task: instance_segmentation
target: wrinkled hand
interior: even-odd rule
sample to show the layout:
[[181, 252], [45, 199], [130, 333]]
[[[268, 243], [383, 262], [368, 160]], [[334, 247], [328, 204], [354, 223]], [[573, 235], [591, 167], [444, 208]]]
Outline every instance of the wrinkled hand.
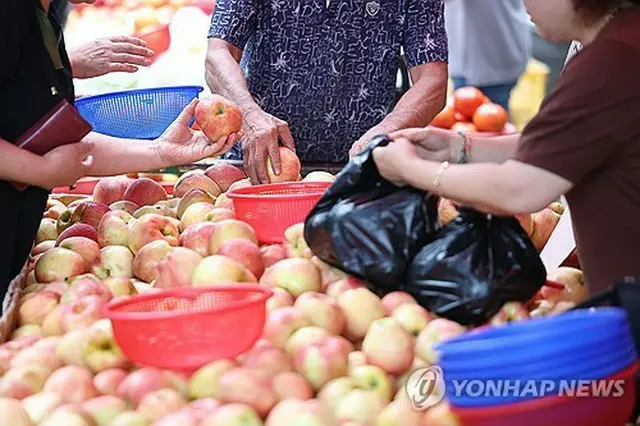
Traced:
[[155, 146], [164, 168], [192, 163], [208, 157], [217, 157], [227, 152], [238, 140], [242, 136], [242, 132], [221, 137], [218, 141], [211, 141], [206, 137], [202, 131], [191, 129], [189, 125], [194, 116], [195, 110], [198, 100], [196, 99], [189, 104], [181, 113], [179, 117], [173, 122], [160, 138], [155, 141]]
[[295, 152], [295, 144], [289, 128], [288, 123], [262, 111], [256, 111], [245, 114], [244, 120], [245, 136], [243, 142], [243, 150], [244, 168], [251, 180], [253, 184], [269, 183], [270, 181], [267, 171], [267, 157], [271, 158], [271, 163], [277, 176], [280, 172], [280, 166], [279, 143]]
[[385, 132], [374, 127], [367, 132], [358, 140], [353, 144], [349, 152], [350, 159], [363, 152], [373, 139], [379, 135], [386, 134]]
[[459, 138], [456, 134], [446, 130], [431, 128], [413, 128], [392, 132], [389, 136], [392, 140], [405, 139], [413, 143], [416, 147], [417, 154], [423, 159], [428, 160], [441, 162], [446, 161], [451, 161], [452, 155], [452, 144]]
[[79, 46], [71, 50], [69, 54], [73, 69], [74, 77], [81, 78], [92, 78], [114, 72], [125, 72], [132, 73], [137, 71], [139, 66], [147, 66], [151, 64], [151, 57], [155, 53], [150, 49], [148, 49], [145, 41], [135, 37], [127, 36], [114, 36], [106, 38], [97, 39]]
[[93, 162], [93, 157], [91, 153], [94, 147], [93, 143], [85, 141], [81, 141], [76, 143], [61, 146], [50, 151], [42, 157], [43, 163], [41, 177], [42, 182], [37, 185], [43, 188], [50, 189], [63, 186], [70, 186], [76, 183], [78, 179], [87, 176], [90, 172]]
[[384, 178], [397, 186], [402, 187], [407, 185], [406, 174], [410, 161], [419, 158], [415, 145], [407, 139], [400, 138], [384, 147], [377, 147], [372, 152], [374, 160], [379, 172]]

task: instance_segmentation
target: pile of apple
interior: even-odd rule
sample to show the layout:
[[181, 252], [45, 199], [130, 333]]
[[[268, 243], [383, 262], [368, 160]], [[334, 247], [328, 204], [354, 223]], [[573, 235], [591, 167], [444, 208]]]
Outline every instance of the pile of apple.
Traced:
[[[419, 306], [410, 295], [398, 291], [380, 298], [368, 290], [364, 283], [327, 265], [314, 256], [303, 237], [303, 223], [286, 229], [284, 244], [260, 246], [253, 228], [236, 218], [227, 191], [251, 184], [242, 171], [227, 164], [217, 164], [204, 171], [193, 171], [180, 176], [170, 197], [160, 183], [148, 178], [132, 179], [124, 176], [102, 179], [96, 186], [92, 197], [62, 196], [51, 198], [41, 223], [18, 310], [18, 326], [10, 341], [0, 346], [0, 424], [15, 426], [244, 426], [319, 425], [382, 426], [455, 425], [457, 421], [444, 402], [424, 412], [414, 410], [404, 387], [413, 369], [437, 363], [436, 344], [467, 331], [459, 324], [436, 316]], [[267, 303], [268, 313], [262, 339], [250, 350], [236, 359], [216, 361], [189, 375], [135, 365], [123, 355], [114, 338], [110, 321], [102, 317], [102, 307], [114, 299], [181, 286], [210, 286], [235, 282], [255, 282], [271, 287], [274, 293]], [[540, 294], [535, 307], [540, 315], [558, 313], [564, 303], [577, 295], [565, 289]], [[494, 325], [529, 318], [533, 307], [511, 302], [491, 321]], [[274, 180], [300, 180], [300, 163], [292, 152], [282, 152], [282, 172]], [[316, 171], [304, 179], [308, 181], [333, 181], [333, 175]], [[455, 212], [455, 206], [442, 201], [440, 215], [443, 222]], [[566, 282], [577, 279], [560, 270], [554, 279]], [[535, 231], [540, 219], [529, 218]]]

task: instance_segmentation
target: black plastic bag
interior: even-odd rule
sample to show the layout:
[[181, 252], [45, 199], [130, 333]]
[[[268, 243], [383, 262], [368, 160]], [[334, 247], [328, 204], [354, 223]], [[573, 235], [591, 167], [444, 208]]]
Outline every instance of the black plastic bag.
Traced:
[[497, 217], [466, 208], [459, 208], [461, 215], [441, 229], [432, 241], [417, 254], [409, 269], [406, 283], [403, 290], [413, 295], [422, 306], [438, 315], [466, 325], [480, 325], [486, 323], [507, 301], [529, 301], [546, 282], [546, 270], [535, 248], [517, 219], [510, 217]]
[[379, 295], [398, 290], [404, 280], [407, 269], [414, 256], [428, 241], [429, 236], [438, 228], [437, 198], [413, 188], [398, 188], [380, 175], [373, 159], [372, 152], [375, 147], [386, 145], [392, 141], [382, 136], [373, 140], [366, 150], [354, 158], [338, 175], [335, 181], [308, 216], [305, 223], [305, 238], [312, 252], [323, 261], [368, 283], [370, 289]]

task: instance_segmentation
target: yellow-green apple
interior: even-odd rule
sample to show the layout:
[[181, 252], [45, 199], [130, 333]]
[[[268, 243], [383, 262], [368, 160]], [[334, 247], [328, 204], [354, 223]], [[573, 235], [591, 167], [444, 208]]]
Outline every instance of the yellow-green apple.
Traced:
[[107, 302], [99, 296], [89, 295], [73, 301], [65, 305], [60, 317], [62, 329], [66, 332], [86, 328], [102, 318], [102, 311]]
[[86, 278], [87, 279], [73, 280], [66, 291], [62, 294], [61, 303], [67, 304], [80, 299], [86, 296], [97, 296], [107, 302], [113, 297], [109, 289], [104, 285], [101, 282]]
[[427, 326], [420, 334], [416, 340], [415, 347], [415, 354], [431, 365], [437, 364], [438, 355], [434, 347], [438, 344], [464, 333], [466, 329], [458, 323], [442, 318], [438, 318], [429, 322]]
[[40, 424], [40, 426], [56, 426], [60, 425], [71, 426], [93, 426], [93, 420], [78, 407], [74, 406], [62, 406], [57, 409]]
[[326, 330], [322, 328], [314, 326], [306, 326], [308, 327], [303, 327], [295, 331], [287, 340], [285, 344], [285, 350], [289, 355], [294, 356], [300, 348], [306, 345], [314, 344], [323, 342], [326, 338], [331, 337], [331, 334]]
[[130, 230], [130, 225], [133, 220], [133, 216], [122, 210], [115, 210], [104, 215], [97, 229], [98, 237], [98, 242], [102, 248], [103, 247], [114, 245], [128, 247], [128, 243]]
[[363, 390], [376, 392], [383, 401], [386, 404], [390, 402], [393, 396], [393, 383], [390, 376], [385, 371], [378, 367], [371, 365], [365, 365], [354, 368], [351, 372], [349, 376], [353, 381], [355, 388]]
[[228, 193], [237, 189], [240, 189], [252, 186], [252, 184], [250, 178], [246, 178], [235, 182], [232, 184], [226, 192]]
[[88, 414], [91, 419], [96, 423], [96, 426], [109, 426], [114, 419], [119, 415], [127, 410], [127, 403], [121, 399], [114, 396], [104, 395], [83, 402], [81, 406], [83, 411]]
[[67, 207], [65, 205], [61, 204], [57, 204], [49, 207], [47, 209], [43, 215], [44, 218], [50, 218], [56, 220], [66, 211], [67, 211]]
[[71, 224], [80, 223], [84, 223], [91, 226], [95, 229], [97, 229], [103, 216], [111, 210], [108, 205], [99, 202], [91, 201], [83, 201], [75, 208], [71, 217]]
[[44, 334], [42, 330], [41, 326], [35, 325], [25, 325], [16, 329], [11, 335], [10, 339], [12, 340], [21, 337], [29, 336], [33, 336], [42, 337]]
[[406, 303], [408, 304], [403, 304], [394, 309], [391, 316], [408, 332], [414, 337], [417, 337], [420, 333], [428, 324], [430, 320], [434, 318], [434, 316], [421, 306], [413, 303]]
[[35, 272], [33, 269], [27, 274], [26, 279], [26, 285], [37, 284], [37, 282], [35, 276]]
[[363, 424], [373, 424], [384, 409], [386, 404], [377, 392], [357, 389], [350, 392], [337, 402], [334, 414], [339, 421], [344, 422], [352, 421], [359, 422]]
[[19, 426], [32, 426], [34, 425], [27, 412], [23, 407], [20, 401], [14, 398], [0, 397], [0, 424], [4, 425]]
[[242, 113], [239, 107], [232, 101], [222, 96], [214, 94], [207, 98], [199, 100], [196, 106], [194, 114], [195, 122], [209, 140], [213, 142], [216, 142], [223, 137], [239, 132], [242, 126]]
[[277, 244], [275, 245], [269, 245], [261, 247], [261, 252], [264, 262], [265, 269], [282, 260], [284, 260], [287, 256], [285, 246]]
[[306, 327], [312, 324], [304, 314], [294, 307], [284, 307], [275, 310], [268, 313], [262, 337], [279, 347], [284, 348], [289, 337], [296, 331], [301, 328]]
[[212, 210], [207, 213], [206, 218], [207, 221], [215, 223], [225, 220], [235, 219], [235, 214], [234, 210], [226, 207], [216, 205]]
[[188, 207], [195, 203], [202, 202], [213, 204], [215, 203], [215, 197], [210, 194], [204, 190], [195, 188], [186, 193], [182, 198], [180, 198], [176, 209], [177, 217], [181, 218]]
[[159, 262], [157, 266], [158, 275], [155, 280], [155, 287], [161, 289], [167, 289], [177, 287], [185, 287], [191, 285], [192, 280], [195, 269], [199, 265], [203, 258], [196, 252], [190, 249], [182, 247], [176, 247], [171, 249], [167, 257]]
[[414, 339], [394, 318], [382, 318], [375, 321], [370, 325], [362, 344], [362, 351], [366, 354], [368, 363], [379, 367], [388, 373], [394, 375], [401, 375], [411, 367], [414, 356]]
[[330, 381], [323, 386], [318, 393], [318, 399], [333, 411], [335, 410], [338, 403], [343, 398], [349, 393], [356, 388], [355, 381], [350, 377], [345, 376], [337, 378]]
[[272, 380], [272, 388], [276, 395], [278, 401], [282, 401], [288, 399], [308, 400], [313, 398], [314, 394], [313, 389], [307, 380], [302, 375], [297, 372], [291, 371], [284, 371], [274, 376]]
[[184, 231], [187, 227], [193, 224], [197, 223], [208, 222], [207, 217], [208, 213], [212, 211], [215, 207], [212, 203], [202, 202], [197, 202], [192, 204], [186, 209], [181, 217], [180, 222], [180, 231]]
[[116, 396], [118, 387], [128, 374], [126, 370], [119, 368], [110, 368], [100, 372], [93, 377], [93, 384], [100, 395], [107, 395]]
[[353, 341], [364, 338], [370, 325], [376, 320], [385, 317], [385, 310], [379, 297], [365, 288], [357, 288], [359, 289], [349, 290], [339, 295], [337, 300], [346, 318], [346, 326], [344, 336]]
[[202, 367], [193, 374], [188, 383], [188, 395], [190, 399], [211, 398], [219, 398], [219, 386], [220, 378], [224, 372], [236, 367], [235, 362], [228, 360], [218, 360], [220, 361], [215, 361]]
[[88, 329], [84, 329], [74, 330], [63, 335], [56, 348], [56, 353], [59, 359], [65, 364], [70, 365], [74, 365], [82, 367], [86, 367], [84, 355], [84, 350], [88, 343], [89, 339]]
[[364, 287], [365, 285], [362, 281], [352, 276], [348, 276], [335, 282], [329, 284], [326, 288], [326, 294], [331, 297], [336, 299], [343, 293], [349, 290], [359, 289]]
[[173, 196], [179, 198], [184, 197], [187, 193], [193, 189], [199, 189], [208, 193], [213, 197], [219, 196], [222, 192], [217, 184], [203, 173], [204, 172], [200, 170], [183, 173], [175, 184], [174, 189]]
[[564, 289], [558, 292], [554, 292], [548, 285], [541, 289], [541, 293], [544, 298], [553, 302], [567, 301], [577, 303], [581, 302], [588, 297], [588, 292], [585, 285], [584, 274], [580, 269], [569, 267], [559, 267], [549, 272], [547, 278], [551, 281], [564, 285]]
[[396, 400], [387, 405], [379, 415], [376, 420], [375, 426], [421, 426], [423, 414], [419, 411], [414, 409], [411, 403], [406, 400]]
[[296, 181], [300, 180], [301, 165], [300, 161], [295, 152], [285, 147], [279, 147], [280, 165], [280, 173], [276, 174], [273, 168], [270, 156], [267, 157], [267, 171], [270, 183], [274, 183]]
[[72, 225], [71, 219], [73, 214], [73, 207], [66, 207], [68, 208], [61, 213], [56, 221], [56, 229], [58, 236]]
[[60, 396], [51, 392], [40, 392], [40, 393], [30, 396], [22, 400], [22, 405], [31, 420], [35, 424], [39, 424], [54, 411], [64, 403], [64, 402]]
[[58, 304], [60, 300], [60, 295], [54, 292], [44, 290], [33, 294], [33, 296], [21, 303], [18, 309], [18, 325], [24, 325], [29, 324], [42, 325], [46, 317]]
[[79, 254], [71, 250], [59, 247], [57, 247], [41, 255], [36, 263], [35, 270], [36, 279], [40, 283], [48, 283], [58, 281], [65, 281], [70, 278], [87, 272], [87, 265], [83, 257]]
[[283, 401], [276, 405], [266, 420], [265, 426], [296, 425], [301, 424], [312, 426], [337, 426], [339, 424], [328, 407], [322, 401], [315, 399], [307, 400], [289, 399]]
[[174, 210], [167, 206], [158, 204], [150, 206], [143, 206], [138, 209], [133, 213], [133, 217], [137, 219], [148, 214], [156, 214], [167, 217], [172, 218], [177, 218], [177, 214]]
[[55, 246], [55, 240], [48, 240], [37, 244], [33, 249], [31, 253], [32, 256], [36, 256], [54, 248]]
[[93, 377], [90, 371], [83, 367], [73, 365], [69, 365], [61, 368], [53, 372], [44, 385], [44, 390], [48, 392], [52, 392], [60, 395], [65, 402], [70, 403], [82, 402], [97, 396], [97, 392], [93, 384]]
[[342, 271], [338, 269], [333, 267], [319, 259], [317, 256], [312, 256], [311, 260], [321, 272], [323, 285], [324, 290], [330, 284], [338, 281], [346, 277], [348, 275]]
[[134, 371], [127, 376], [120, 384], [117, 389], [117, 396], [124, 399], [136, 407], [145, 396], [160, 389], [171, 388], [171, 384], [168, 378], [162, 370], [146, 367]]
[[225, 242], [220, 246], [216, 254], [228, 257], [237, 261], [247, 268], [256, 278], [260, 278], [264, 272], [265, 268], [263, 259], [258, 245], [246, 239], [234, 239]]
[[108, 426], [151, 426], [151, 422], [147, 419], [141, 414], [135, 411], [127, 411], [117, 416]]
[[41, 220], [36, 236], [35, 243], [37, 244], [42, 242], [51, 240], [55, 241], [57, 239], [58, 233], [56, 226], [56, 220], [49, 218], [45, 218]]
[[124, 296], [129, 296], [135, 294], [135, 289], [130, 278], [120, 277], [108, 277], [103, 281], [103, 285], [107, 287], [110, 291], [114, 298]]
[[314, 390], [318, 391], [328, 382], [333, 379], [343, 376], [347, 373], [348, 367], [348, 354], [344, 352], [338, 344], [337, 339], [329, 337], [320, 342], [304, 346], [298, 349], [294, 356], [294, 364], [296, 371], [300, 373], [312, 386]]
[[44, 320], [42, 324], [42, 329], [45, 336], [62, 336], [64, 333], [61, 322], [62, 313], [64, 309], [64, 305], [57, 305], [53, 310], [48, 313]]
[[308, 317], [311, 323], [328, 331], [330, 334], [339, 335], [344, 331], [346, 324], [346, 319], [342, 310], [338, 305], [335, 299], [321, 293], [315, 292], [308, 292], [300, 295], [295, 302], [295, 306]]
[[152, 242], [160, 240], [164, 240], [172, 246], [178, 246], [179, 233], [178, 229], [170, 219], [164, 216], [153, 214], [148, 214], [136, 220], [131, 228], [129, 239], [129, 247], [135, 255], [146, 245]]
[[93, 199], [98, 202], [109, 205], [122, 199], [127, 189], [132, 182], [132, 180], [126, 176], [114, 176], [100, 179], [96, 184], [93, 191]]
[[384, 307], [387, 316], [391, 316], [395, 309], [405, 304], [417, 304], [416, 300], [409, 294], [405, 292], [401, 291], [396, 291], [386, 294], [382, 299], [382, 303]]
[[64, 240], [68, 238], [79, 236], [88, 238], [98, 242], [98, 238], [96, 229], [92, 226], [85, 223], [77, 223], [70, 226], [61, 232], [60, 232], [56, 241], [56, 247]]
[[252, 406], [242, 403], [230, 403], [221, 406], [216, 411], [202, 419], [199, 425], [202, 426], [264, 426], [260, 416]]
[[163, 186], [153, 180], [146, 178], [140, 178], [133, 181], [128, 187], [123, 197], [123, 200], [132, 202], [140, 206], [152, 205], [160, 201], [167, 199], [167, 193]]
[[175, 389], [165, 388], [147, 394], [143, 397], [137, 407], [137, 411], [144, 415], [148, 419], [154, 422], [161, 418], [163, 416], [172, 412], [177, 411], [183, 407], [187, 402], [184, 396]]
[[268, 312], [270, 312], [283, 307], [289, 307], [293, 306], [294, 302], [294, 298], [290, 293], [283, 289], [279, 288], [273, 288], [272, 290], [273, 294], [267, 301], [266, 307]]
[[217, 253], [219, 249], [225, 242], [236, 239], [246, 239], [255, 244], [258, 244], [258, 242], [254, 229], [246, 223], [242, 221], [234, 219], [228, 219], [217, 222], [215, 231], [210, 240], [210, 253]]
[[80, 254], [88, 265], [93, 265], [99, 257], [100, 251], [100, 246], [95, 241], [85, 237], [70, 237], [60, 242], [59, 247], [66, 248]]
[[190, 412], [183, 410], [166, 414], [159, 419], [153, 423], [153, 426], [178, 426], [176, 425], [185, 426], [199, 426], [199, 419]]
[[0, 383], [0, 396], [15, 398], [21, 400], [42, 391], [47, 380], [51, 373], [49, 369], [42, 365], [32, 364], [9, 368], [4, 374]]
[[234, 204], [233, 200], [228, 197], [227, 193], [223, 193], [218, 196], [215, 203], [215, 207], [218, 208], [224, 208], [225, 210], [229, 210], [234, 211]]
[[539, 252], [543, 249], [560, 219], [561, 215], [546, 207], [545, 209], [532, 215], [533, 227], [533, 231], [531, 235], [531, 239], [535, 247]]
[[314, 256], [304, 238], [304, 223], [299, 223], [293, 225], [286, 229], [284, 235], [287, 242], [287, 251], [288, 257], [298, 257], [310, 259]]
[[336, 177], [332, 174], [324, 171], [312, 171], [303, 178], [301, 182], [327, 182], [331, 183], [335, 181]]
[[212, 253], [209, 252], [209, 245], [211, 237], [215, 230], [215, 224], [211, 222], [204, 222], [202, 223], [196, 223], [186, 228], [180, 236], [180, 245], [195, 251], [201, 256], [205, 257]]
[[110, 205], [110, 209], [113, 211], [123, 211], [131, 215], [132, 215], [141, 207], [132, 201], [121, 200], [116, 202], [115, 202]]
[[285, 289], [295, 298], [306, 292], [312, 291], [319, 292], [322, 287], [322, 278], [319, 270], [309, 259], [295, 258], [289, 258], [279, 262], [266, 269], [259, 283], [273, 287], [279, 287]]
[[102, 248], [100, 252], [99, 262], [93, 266], [92, 270], [96, 275], [102, 279], [106, 279], [110, 277], [119, 278], [132, 278], [134, 274], [133, 266], [134, 262], [134, 255], [127, 247], [119, 245], [114, 245], [112, 246], [107, 246]]
[[271, 382], [269, 378], [257, 371], [252, 369], [241, 367], [226, 370], [221, 376], [219, 383], [219, 398], [222, 403], [241, 403], [246, 404], [254, 408], [259, 415], [264, 418], [277, 402], [276, 396], [271, 387]]
[[422, 425], [437, 426], [462, 426], [461, 422], [455, 414], [451, 410], [449, 406], [446, 402], [442, 402], [427, 410], [424, 414], [422, 421]]
[[213, 165], [206, 169], [205, 174], [207, 176], [214, 181], [218, 185], [222, 192], [226, 192], [233, 183], [247, 178], [246, 174], [240, 169], [227, 163], [219, 163]]
[[246, 355], [243, 361], [243, 366], [247, 368], [255, 369], [260, 371], [269, 377], [273, 377], [282, 372], [293, 370], [292, 360], [285, 350], [274, 345], [263, 345], [252, 348]]
[[193, 274], [192, 285], [196, 287], [203, 286], [213, 286], [219, 284], [250, 282], [256, 282], [256, 279], [251, 272], [238, 262], [225, 256], [213, 255], [203, 259], [196, 268]]
[[88, 341], [84, 349], [84, 355], [85, 363], [92, 372], [97, 373], [108, 369], [129, 367], [130, 363], [124, 355], [115, 340], [110, 320], [104, 319], [93, 324], [88, 333]]
[[145, 282], [151, 282], [157, 278], [159, 273], [158, 265], [167, 258], [174, 248], [167, 240], [159, 239], [151, 242], [142, 247], [136, 254], [133, 261], [133, 275], [137, 278]]
[[512, 322], [525, 320], [530, 319], [530, 315], [528, 310], [526, 306], [520, 302], [508, 302], [493, 316], [489, 322], [492, 325], [496, 326], [506, 324]]

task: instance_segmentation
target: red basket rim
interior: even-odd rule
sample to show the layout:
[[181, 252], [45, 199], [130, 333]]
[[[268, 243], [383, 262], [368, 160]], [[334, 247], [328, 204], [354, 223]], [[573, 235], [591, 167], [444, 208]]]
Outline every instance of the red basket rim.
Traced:
[[[242, 188], [238, 188], [226, 193], [228, 198], [233, 199], [248, 199], [253, 200], [258, 199], [281, 200], [301, 199], [314, 198], [322, 194], [331, 186], [331, 182], [287, 182], [285, 183], [280, 183], [256, 185]], [[262, 194], [261, 192], [272, 190], [284, 189], [298, 189], [302, 188], [312, 190], [313, 192], [298, 194]]]
[[[184, 287], [133, 296], [127, 299], [107, 304], [103, 309], [103, 315], [111, 320], [144, 320], [165, 319], [203, 313], [213, 313], [242, 308], [263, 303], [273, 295], [272, 291], [264, 285], [247, 283], [240, 283], [236, 284], [221, 285], [213, 287]], [[196, 297], [206, 293], [225, 292], [230, 291], [249, 291], [261, 294], [261, 296], [254, 299], [236, 301], [222, 307], [184, 311], [152, 312], [121, 312], [117, 310], [127, 306], [136, 303], [173, 297], [183, 298], [190, 297]]]
[[553, 289], [563, 290], [565, 289], [565, 285], [561, 283], [554, 281], [547, 280], [545, 284], [546, 287], [555, 288]]

